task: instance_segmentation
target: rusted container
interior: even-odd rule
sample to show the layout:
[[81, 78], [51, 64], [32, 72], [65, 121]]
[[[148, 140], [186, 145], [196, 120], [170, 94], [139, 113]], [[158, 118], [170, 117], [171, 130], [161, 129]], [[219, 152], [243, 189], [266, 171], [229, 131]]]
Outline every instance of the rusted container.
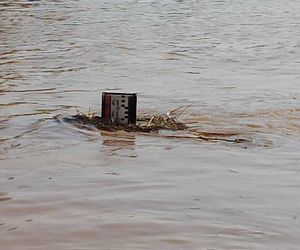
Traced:
[[103, 92], [102, 95], [102, 113], [101, 111], [103, 121], [108, 124], [111, 123], [111, 124], [132, 125], [136, 125], [137, 109], [137, 93], [115, 93]]

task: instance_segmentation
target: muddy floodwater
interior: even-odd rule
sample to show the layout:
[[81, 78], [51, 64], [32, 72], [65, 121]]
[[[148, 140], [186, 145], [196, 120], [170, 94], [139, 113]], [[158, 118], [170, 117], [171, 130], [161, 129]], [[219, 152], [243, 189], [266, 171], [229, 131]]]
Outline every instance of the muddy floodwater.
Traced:
[[[0, 6], [0, 250], [66, 250], [134, 250], [138, 249], [215, 250], [250, 249], [257, 250], [299, 250], [300, 243], [300, 1], [290, 0], [233, 0], [80, 0], [76, 1], [44, 0], [1, 0]], [[158, 134], [120, 133], [101, 132], [92, 127], [77, 126], [66, 122], [61, 118], [76, 114], [76, 110], [99, 112], [102, 91], [125, 92], [138, 92], [138, 113], [164, 113], [182, 106], [193, 104], [180, 119], [193, 128], [205, 133], [234, 134], [233, 139], [246, 139], [239, 142], [221, 141], [209, 141], [193, 138], [179, 138], [170, 132], [162, 131]]]

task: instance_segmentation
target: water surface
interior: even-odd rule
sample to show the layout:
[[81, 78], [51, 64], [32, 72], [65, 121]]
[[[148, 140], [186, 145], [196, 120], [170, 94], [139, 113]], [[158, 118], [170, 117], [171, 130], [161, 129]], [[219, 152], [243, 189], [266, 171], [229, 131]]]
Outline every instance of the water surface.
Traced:
[[[69, 1], [14, 1], [2, 0], [0, 6], [0, 242], [3, 249], [146, 249], [298, 249], [300, 228], [300, 188], [299, 183], [300, 149], [300, 2], [291, 0], [216, 1], [208, 0], [120, 1], [91, 0]], [[250, 139], [249, 143], [210, 142], [133, 134], [113, 134], [80, 128], [53, 118], [58, 115], [66, 116], [76, 113], [76, 108], [86, 113], [89, 107], [99, 113], [101, 91], [138, 92], [139, 112], [166, 112], [180, 106], [194, 104], [182, 119], [203, 132], [234, 132], [241, 138]]]

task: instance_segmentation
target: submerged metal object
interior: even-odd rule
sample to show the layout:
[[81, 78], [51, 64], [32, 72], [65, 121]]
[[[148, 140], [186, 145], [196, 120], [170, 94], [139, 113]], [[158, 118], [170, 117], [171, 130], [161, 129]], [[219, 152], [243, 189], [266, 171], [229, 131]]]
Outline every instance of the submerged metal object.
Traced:
[[102, 106], [101, 115], [103, 122], [109, 124], [109, 123], [113, 124], [130, 125], [136, 125], [137, 111], [137, 93], [116, 93], [102, 92]]

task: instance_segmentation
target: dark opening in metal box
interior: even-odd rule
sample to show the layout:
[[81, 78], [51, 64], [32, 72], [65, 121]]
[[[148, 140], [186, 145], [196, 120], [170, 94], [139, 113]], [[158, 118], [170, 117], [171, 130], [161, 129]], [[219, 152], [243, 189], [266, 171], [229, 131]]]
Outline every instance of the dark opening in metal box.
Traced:
[[101, 115], [105, 123], [109, 123], [125, 125], [133, 124], [134, 125], [136, 124], [137, 110], [137, 93], [116, 93], [102, 92], [102, 110]]

